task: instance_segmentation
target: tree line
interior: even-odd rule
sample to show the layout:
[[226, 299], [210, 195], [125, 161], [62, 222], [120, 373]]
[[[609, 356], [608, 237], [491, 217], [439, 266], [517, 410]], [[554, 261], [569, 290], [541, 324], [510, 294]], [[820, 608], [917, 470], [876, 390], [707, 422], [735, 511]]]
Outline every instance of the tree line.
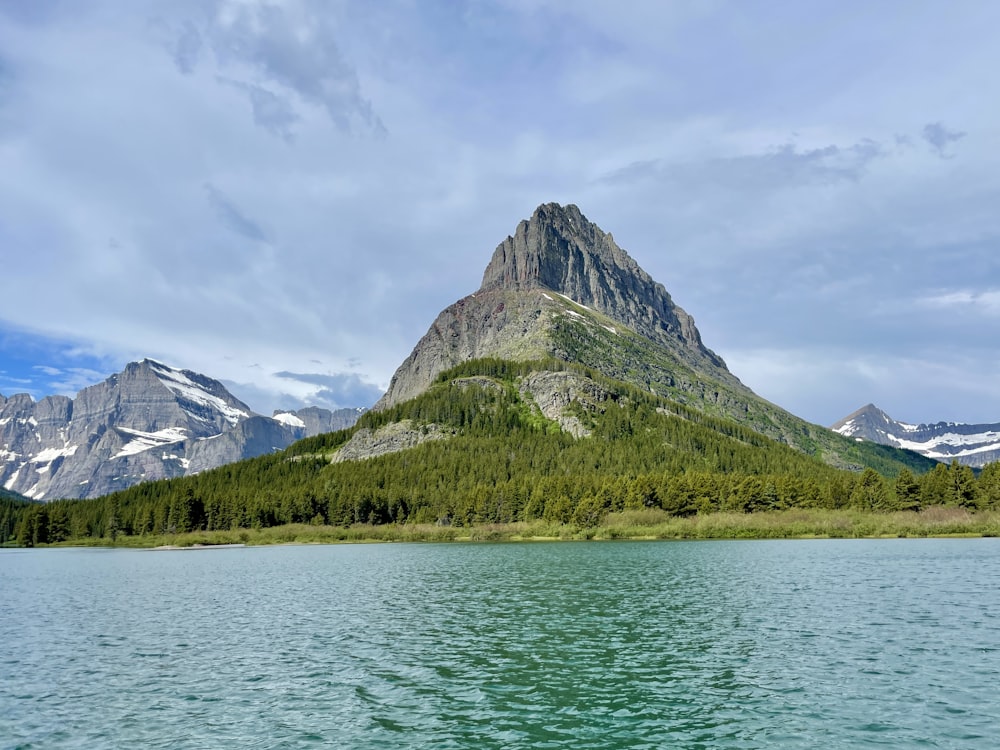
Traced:
[[[422, 396], [382, 412], [367, 412], [352, 429], [304, 439], [282, 452], [229, 465], [194, 476], [146, 483], [94, 500], [60, 500], [44, 505], [11, 505], [9, 534], [24, 546], [76, 539], [268, 527], [295, 522], [329, 525], [423, 523], [461, 526], [542, 519], [585, 526], [597, 525], [606, 513], [635, 508], [659, 508], [677, 516], [720, 511], [750, 512], [791, 508], [854, 508], [882, 512], [948, 505], [977, 509], [1000, 507], [1000, 463], [985, 468], [977, 477], [968, 466], [938, 464], [922, 475], [886, 455], [879, 472], [871, 465], [858, 472], [837, 469], [741, 425], [672, 402], [577, 366], [559, 363], [597, 382], [610, 396], [599, 409], [576, 402], [569, 409], [589, 428], [590, 436], [576, 439], [542, 416], [533, 402], [519, 394], [518, 380], [534, 369], [554, 369], [554, 364], [478, 360], [448, 371]], [[431, 424], [448, 438], [427, 441], [408, 450], [362, 460], [331, 463], [330, 456], [361, 429], [375, 430], [399, 422], [418, 433], [427, 433]]]

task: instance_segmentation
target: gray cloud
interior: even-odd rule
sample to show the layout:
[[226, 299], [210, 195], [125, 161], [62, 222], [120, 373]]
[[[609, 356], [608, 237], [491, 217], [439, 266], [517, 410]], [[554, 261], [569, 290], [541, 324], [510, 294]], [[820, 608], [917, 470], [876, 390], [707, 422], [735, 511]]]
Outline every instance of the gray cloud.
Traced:
[[[936, 388], [950, 409], [926, 401], [918, 366], [899, 373], [907, 351], [971, 351], [988, 338], [992, 297], [946, 297], [929, 306], [914, 300], [1000, 289], [1000, 166], [987, 138], [963, 138], [951, 125], [988, 134], [1000, 106], [987, 96], [1000, 55], [992, 37], [1000, 19], [1000, 5], [982, 3], [936, 19], [876, 4], [864, 17], [828, 0], [799, 13], [791, 4], [632, 4], [505, 2], [479, 4], [302, 0], [0, 2], [3, 167], [0, 171], [0, 242], [9, 283], [0, 297], [0, 362], [12, 377], [20, 343], [3, 346], [2, 329], [11, 326], [96, 347], [107, 356], [88, 367], [113, 373], [129, 360], [149, 355], [233, 382], [253, 381], [246, 402], [293, 409], [318, 397], [350, 406], [369, 404], [442, 307], [476, 288], [493, 248], [543, 201], [573, 202], [609, 232], [695, 317], [704, 337], [751, 385], [806, 417], [825, 422], [891, 390], [915, 406], [897, 411], [907, 419], [959, 417], [1000, 414], [995, 392]], [[823, 377], [824, 369], [767, 368], [771, 350], [808, 363], [812, 346], [832, 353], [825, 361], [885, 362], [885, 390], [864, 394], [866, 378]], [[356, 382], [308, 382], [273, 375], [357, 372]], [[996, 364], [978, 356], [961, 362], [995, 380]], [[68, 369], [79, 360], [45, 355], [30, 359]], [[948, 120], [920, 134], [929, 112], [947, 113]], [[830, 389], [846, 394], [843, 405], [826, 408]], [[378, 139], [380, 116], [393, 126], [393, 138]]]
[[937, 155], [942, 158], [953, 158], [946, 151], [948, 146], [960, 140], [967, 134], [961, 131], [953, 131], [948, 129], [940, 122], [926, 124], [922, 131], [921, 136], [930, 146]]
[[332, 409], [348, 407], [367, 406], [374, 404], [382, 394], [383, 390], [354, 373], [321, 374], [311, 373], [298, 373], [284, 371], [275, 373], [276, 377], [320, 386], [319, 390], [309, 399], [312, 403]]
[[197, 65], [202, 47], [202, 37], [195, 25], [187, 19], [183, 24], [182, 29], [175, 42], [173, 53], [173, 59], [178, 69], [184, 74], [191, 74]]
[[324, 110], [331, 121], [342, 131], [382, 134], [385, 128], [369, 100], [363, 95], [356, 71], [345, 59], [335, 41], [339, 31], [334, 25], [328, 8], [302, 3], [280, 6], [263, 3], [222, 3], [213, 21], [200, 30], [188, 19], [174, 42], [173, 60], [182, 73], [191, 73], [198, 63], [203, 39], [209, 44], [220, 67], [230, 72], [219, 80], [240, 86], [249, 96], [257, 125], [286, 139], [291, 135], [291, 126], [301, 118], [290, 102], [290, 95]]
[[859, 180], [873, 161], [887, 154], [882, 146], [874, 140], [864, 139], [849, 146], [843, 147], [835, 145], [801, 151], [793, 144], [786, 144], [764, 153], [722, 158], [713, 158], [698, 162], [675, 162], [663, 159], [658, 159], [636, 162], [603, 176], [600, 180], [611, 184], [650, 180], [679, 183], [690, 187], [696, 185], [714, 185], [736, 190], [752, 190], [834, 183]]
[[294, 107], [287, 97], [279, 95], [264, 87], [224, 78], [220, 76], [216, 79], [245, 93], [251, 105], [254, 123], [265, 130], [288, 141], [292, 141], [294, 137], [293, 126], [301, 120]]
[[237, 209], [223, 192], [210, 183], [204, 185], [210, 206], [225, 226], [237, 234], [251, 240], [264, 243], [268, 242], [267, 236], [260, 226]]
[[72, 367], [61, 369], [43, 365], [37, 365], [33, 368], [47, 376], [47, 392], [73, 396], [83, 389], [100, 382], [107, 376], [103, 373], [92, 368]]

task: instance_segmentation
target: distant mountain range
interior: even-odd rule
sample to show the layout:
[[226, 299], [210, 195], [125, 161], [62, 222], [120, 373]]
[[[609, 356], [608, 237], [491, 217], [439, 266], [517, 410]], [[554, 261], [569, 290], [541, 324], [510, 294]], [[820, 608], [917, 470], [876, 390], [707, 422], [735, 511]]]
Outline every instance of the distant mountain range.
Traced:
[[220, 382], [192, 371], [173, 368], [149, 359], [128, 364], [122, 372], [83, 390], [73, 400], [65, 396], [49, 396], [36, 402], [26, 393], [0, 398], [0, 486], [35, 500], [96, 497], [128, 487], [142, 481], [183, 476], [284, 448], [299, 439], [352, 426], [364, 409], [329, 410], [313, 407], [261, 417], [232, 395]]
[[986, 424], [971, 424], [948, 422], [914, 425], [895, 420], [873, 404], [868, 404], [833, 425], [830, 429], [845, 436], [889, 446], [911, 450], [938, 461], [949, 463], [953, 460], [968, 466], [979, 467], [1000, 460], [1000, 423]]

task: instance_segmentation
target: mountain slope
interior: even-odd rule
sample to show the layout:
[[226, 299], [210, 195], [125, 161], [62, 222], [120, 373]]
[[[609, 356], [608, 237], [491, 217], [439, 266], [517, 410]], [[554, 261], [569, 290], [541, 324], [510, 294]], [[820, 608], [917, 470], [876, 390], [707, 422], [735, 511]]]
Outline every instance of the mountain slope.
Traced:
[[869, 449], [801, 419], [754, 394], [730, 372], [721, 358], [705, 346], [692, 318], [600, 228], [586, 219], [576, 206], [544, 204], [497, 247], [487, 267], [479, 290], [444, 309], [393, 376], [388, 391], [373, 409], [384, 410], [423, 393], [441, 372], [472, 359], [491, 357], [521, 361], [549, 357], [585, 365], [604, 374], [709, 413], [738, 422], [837, 467], [857, 469], [872, 465], [894, 472], [903, 464], [922, 470], [932, 465], [916, 456]]
[[[610, 511], [658, 509], [674, 515], [794, 508], [854, 508], [883, 511], [962, 501], [955, 495], [931, 493], [934, 471], [895, 486], [872, 472], [843, 471], [730, 420], [713, 416], [576, 364], [550, 359], [517, 362], [478, 358], [444, 372], [418, 397], [363, 415], [353, 428], [303, 439], [281, 453], [265, 455], [194, 475], [135, 487], [99, 499], [56, 503], [51, 512], [68, 519], [67, 528], [84, 528], [90, 536], [165, 534], [197, 530], [226, 532], [216, 539], [239, 540], [238, 529], [301, 523], [320, 525], [431, 523], [439, 526], [544, 521], [594, 527]], [[882, 456], [886, 472], [899, 466], [897, 449], [867, 444], [871, 451], [862, 457]], [[945, 485], [956, 488], [949, 468], [944, 470]]]
[[968, 424], [949, 422], [915, 425], [897, 421], [871, 403], [832, 425], [831, 430], [848, 437], [911, 450], [938, 461], [947, 462], [955, 460], [962, 464], [979, 468], [1000, 459], [1000, 423], [986, 424]]
[[297, 413], [277, 413], [274, 419], [255, 415], [249, 407], [231, 395], [221, 383], [203, 375], [146, 359], [128, 364], [122, 372], [81, 391], [74, 400], [64, 396], [49, 396], [36, 403], [26, 393], [0, 399], [0, 485], [32, 499], [96, 497], [147, 480], [180, 476], [286, 447], [311, 433], [306, 421], [319, 429], [352, 423], [359, 413], [353, 409], [340, 417], [307, 409], [301, 418]]

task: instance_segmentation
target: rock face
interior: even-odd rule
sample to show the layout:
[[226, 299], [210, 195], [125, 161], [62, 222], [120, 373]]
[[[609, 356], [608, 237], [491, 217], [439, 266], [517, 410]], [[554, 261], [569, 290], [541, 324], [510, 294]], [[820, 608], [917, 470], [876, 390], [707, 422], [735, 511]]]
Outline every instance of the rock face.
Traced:
[[552, 332], [566, 316], [582, 318], [593, 312], [604, 318], [607, 329], [613, 333], [616, 322], [669, 352], [678, 362], [739, 387], [739, 381], [728, 371], [722, 358], [704, 346], [692, 317], [674, 303], [662, 284], [655, 282], [612, 238], [584, 216], [576, 206], [550, 203], [537, 208], [530, 219], [520, 222], [514, 234], [498, 245], [485, 271], [480, 289], [444, 310], [393, 377], [387, 392], [374, 409], [382, 409], [414, 397], [427, 388], [439, 372], [467, 360], [482, 357], [525, 359], [552, 356], [568, 359]]
[[336, 451], [331, 458], [331, 462], [336, 463], [368, 459], [409, 449], [429, 441], [443, 439], [451, 436], [451, 432], [443, 431], [437, 424], [430, 424], [415, 428], [408, 419], [373, 430], [369, 428], [362, 428], [356, 431], [349, 441]]
[[949, 422], [914, 425], [897, 421], [871, 403], [832, 425], [832, 430], [848, 437], [911, 450], [938, 461], [949, 463], [953, 460], [972, 467], [979, 467], [1000, 460], [1000, 423], [988, 424], [968, 424]]
[[64, 396], [47, 396], [36, 403], [26, 393], [0, 399], [0, 486], [36, 500], [95, 497], [147, 480], [181, 476], [283, 448], [302, 437], [353, 424], [362, 411], [354, 410], [331, 411], [311, 408], [295, 412], [278, 412], [273, 419], [261, 416], [230, 394], [220, 382], [191, 371], [176, 369], [148, 359], [128, 364], [122, 372], [81, 391], [74, 400]]
[[692, 318], [673, 302], [663, 285], [656, 282], [622, 249], [615, 243], [613, 237], [586, 219], [575, 205], [562, 206], [553, 203], [539, 206], [529, 220], [520, 222], [514, 234], [499, 245], [484, 273], [481, 290], [502, 289], [548, 289], [564, 295], [579, 304], [599, 311], [652, 340], [687, 350], [692, 361], [701, 361], [715, 368], [726, 368], [722, 359], [705, 347]]

